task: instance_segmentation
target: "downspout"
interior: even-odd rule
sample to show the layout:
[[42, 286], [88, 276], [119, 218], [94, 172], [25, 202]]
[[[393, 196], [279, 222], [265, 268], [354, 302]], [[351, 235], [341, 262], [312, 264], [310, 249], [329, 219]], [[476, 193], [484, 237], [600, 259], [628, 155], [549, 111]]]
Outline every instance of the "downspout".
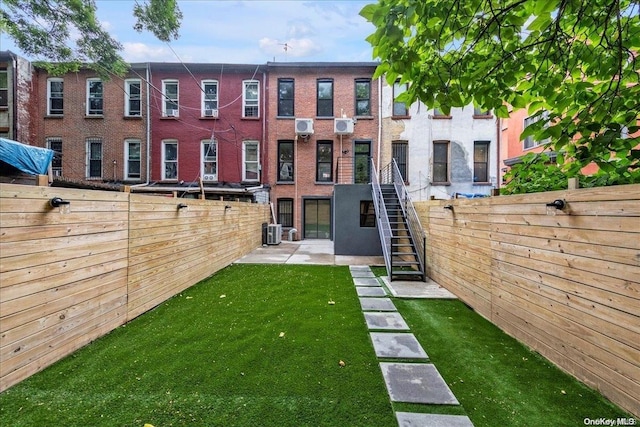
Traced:
[[500, 167], [501, 147], [501, 138], [502, 118], [497, 117], [497, 139], [496, 137], [497, 142], [496, 155], [496, 189], [499, 189], [501, 186], [502, 179]]
[[[270, 145], [268, 142], [268, 137], [266, 127], [266, 122], [268, 117], [267, 113], [266, 94], [268, 89], [267, 86], [267, 75], [265, 71], [262, 72], [263, 80], [263, 90], [262, 103], [263, 107], [262, 132], [262, 145], [260, 153], [261, 154], [260, 175], [260, 180], [261, 184], [265, 184], [265, 174], [263, 173], [263, 169], [266, 169], [266, 179], [268, 182], [268, 146]], [[263, 166], [267, 164], [267, 167]]]

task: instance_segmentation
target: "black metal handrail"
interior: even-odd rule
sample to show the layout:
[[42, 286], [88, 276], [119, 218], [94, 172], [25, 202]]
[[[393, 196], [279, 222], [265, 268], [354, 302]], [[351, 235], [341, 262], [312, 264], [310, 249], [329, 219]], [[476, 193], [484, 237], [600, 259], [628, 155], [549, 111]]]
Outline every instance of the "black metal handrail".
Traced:
[[426, 279], [426, 254], [425, 250], [426, 244], [426, 236], [405, 185], [404, 180], [400, 172], [395, 159], [392, 159], [392, 162], [383, 169], [380, 174], [381, 178], [379, 184], [393, 184], [405, 218], [407, 222], [407, 227], [415, 246], [415, 250], [420, 266], [420, 271]]
[[374, 204], [383, 254], [387, 271], [391, 278], [392, 264], [391, 266], [392, 254], [391, 240], [392, 235], [391, 228], [380, 185], [379, 177], [373, 159], [371, 159], [372, 167], [372, 191]]

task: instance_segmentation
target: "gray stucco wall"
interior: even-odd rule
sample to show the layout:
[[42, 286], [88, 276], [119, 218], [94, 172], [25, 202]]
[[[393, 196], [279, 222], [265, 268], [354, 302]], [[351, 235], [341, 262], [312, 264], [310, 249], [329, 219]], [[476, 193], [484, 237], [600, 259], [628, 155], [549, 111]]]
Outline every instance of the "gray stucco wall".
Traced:
[[334, 233], [334, 250], [336, 255], [375, 256], [382, 256], [382, 250], [377, 225], [373, 227], [360, 227], [360, 201], [373, 201], [371, 185], [367, 184], [354, 184], [352, 185], [335, 185], [334, 190], [333, 215]]

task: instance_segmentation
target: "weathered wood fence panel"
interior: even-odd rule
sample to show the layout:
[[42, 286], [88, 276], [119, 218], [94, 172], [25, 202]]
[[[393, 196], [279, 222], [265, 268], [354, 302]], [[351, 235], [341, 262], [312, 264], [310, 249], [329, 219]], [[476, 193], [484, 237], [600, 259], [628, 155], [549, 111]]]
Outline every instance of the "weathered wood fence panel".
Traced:
[[[49, 365], [219, 270], [262, 243], [262, 223], [269, 220], [269, 206], [245, 203], [179, 199], [123, 193], [0, 184], [0, 392]], [[49, 206], [49, 200], [55, 195], [71, 202], [69, 214]], [[178, 202], [190, 205], [187, 210], [177, 208]]]
[[[484, 199], [418, 202], [417, 209], [428, 237], [428, 260], [432, 279], [453, 292], [482, 315], [585, 383], [597, 389], [614, 402], [640, 416], [640, 185], [496, 197]], [[562, 198], [568, 203], [564, 210], [547, 209], [546, 203]], [[443, 208], [452, 204], [453, 210]]]

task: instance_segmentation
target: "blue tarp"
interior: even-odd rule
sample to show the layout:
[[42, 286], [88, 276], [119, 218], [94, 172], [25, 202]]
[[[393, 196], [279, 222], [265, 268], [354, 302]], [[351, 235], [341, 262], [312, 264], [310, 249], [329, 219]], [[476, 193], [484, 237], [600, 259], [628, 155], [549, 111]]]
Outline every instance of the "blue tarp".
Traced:
[[3, 138], [0, 138], [0, 160], [28, 174], [35, 175], [42, 175], [47, 174], [49, 166], [54, 156], [54, 151], [49, 149], [27, 145], [19, 142]]

